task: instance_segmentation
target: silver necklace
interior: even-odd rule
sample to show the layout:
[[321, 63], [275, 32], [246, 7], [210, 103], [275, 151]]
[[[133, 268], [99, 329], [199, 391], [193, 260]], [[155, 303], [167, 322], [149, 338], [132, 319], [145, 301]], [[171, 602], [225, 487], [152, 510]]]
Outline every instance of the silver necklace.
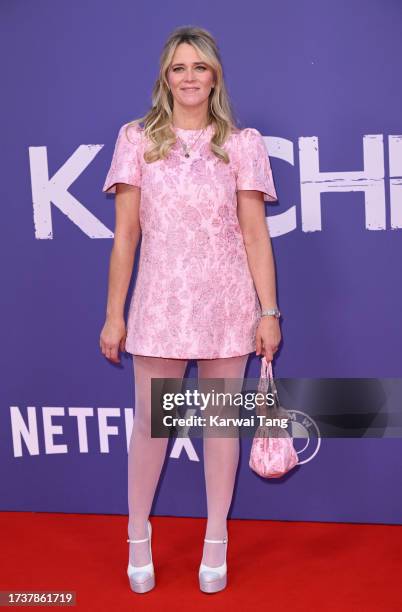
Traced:
[[181, 144], [186, 158], [190, 157], [190, 151], [195, 144], [204, 132], [207, 126], [206, 126], [201, 132], [192, 144], [188, 146], [177, 133], [176, 135], [179, 140]]

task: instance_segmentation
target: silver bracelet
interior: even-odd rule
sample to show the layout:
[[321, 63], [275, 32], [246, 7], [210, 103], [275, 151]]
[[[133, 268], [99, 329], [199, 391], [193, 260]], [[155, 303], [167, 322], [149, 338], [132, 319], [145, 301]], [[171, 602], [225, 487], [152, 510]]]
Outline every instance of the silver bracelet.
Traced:
[[268, 316], [273, 316], [278, 319], [280, 318], [281, 314], [278, 308], [275, 307], [275, 308], [263, 310], [261, 313], [261, 317]]

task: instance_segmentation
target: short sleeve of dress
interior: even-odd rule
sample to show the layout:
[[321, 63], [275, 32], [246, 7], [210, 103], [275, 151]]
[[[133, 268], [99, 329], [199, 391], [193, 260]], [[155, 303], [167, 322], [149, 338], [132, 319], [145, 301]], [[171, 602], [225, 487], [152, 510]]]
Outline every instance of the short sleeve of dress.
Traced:
[[108, 171], [102, 192], [116, 193], [116, 183], [123, 183], [135, 186], [141, 187], [141, 167], [142, 145], [142, 129], [136, 124], [130, 126], [126, 123], [119, 130], [110, 167]]
[[262, 136], [258, 130], [254, 128], [244, 128], [238, 135], [238, 154], [237, 167], [236, 190], [257, 190], [263, 192], [265, 201], [273, 202], [278, 200], [274, 183], [268, 152]]

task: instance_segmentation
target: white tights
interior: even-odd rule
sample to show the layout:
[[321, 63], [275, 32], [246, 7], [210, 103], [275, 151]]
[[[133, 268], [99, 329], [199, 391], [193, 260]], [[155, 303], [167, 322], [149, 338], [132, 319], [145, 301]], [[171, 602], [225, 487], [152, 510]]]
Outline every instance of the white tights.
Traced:
[[[133, 355], [133, 361], [135, 388], [135, 406], [133, 426], [128, 455], [128, 502], [129, 510], [128, 533], [129, 539], [141, 539], [147, 536], [146, 526], [166, 453], [168, 438], [151, 438], [151, 378], [171, 378], [182, 379], [187, 365], [187, 360]], [[239, 459], [239, 437], [216, 438], [204, 436], [203, 441], [204, 470], [206, 489], [208, 518], [205, 537], [212, 539], [222, 539], [227, 533], [226, 520], [232, 498], [236, 472]], [[198, 379], [215, 378], [229, 378], [242, 380], [249, 354], [236, 357], [198, 360]], [[224, 545], [208, 543], [204, 543], [202, 563], [212, 566], [217, 566], [224, 562]], [[147, 542], [130, 545], [130, 562], [134, 565], [146, 565], [149, 561]], [[240, 384], [235, 391], [242, 390]]]

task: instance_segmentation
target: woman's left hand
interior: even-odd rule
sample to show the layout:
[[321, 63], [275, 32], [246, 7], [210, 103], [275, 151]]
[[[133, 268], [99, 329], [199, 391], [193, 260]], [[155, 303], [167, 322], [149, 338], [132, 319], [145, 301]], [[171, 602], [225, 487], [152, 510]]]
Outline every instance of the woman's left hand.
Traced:
[[256, 334], [256, 355], [266, 356], [267, 361], [272, 361], [274, 354], [278, 349], [279, 344], [281, 340], [281, 333], [278, 319], [273, 316], [263, 316], [259, 323]]

